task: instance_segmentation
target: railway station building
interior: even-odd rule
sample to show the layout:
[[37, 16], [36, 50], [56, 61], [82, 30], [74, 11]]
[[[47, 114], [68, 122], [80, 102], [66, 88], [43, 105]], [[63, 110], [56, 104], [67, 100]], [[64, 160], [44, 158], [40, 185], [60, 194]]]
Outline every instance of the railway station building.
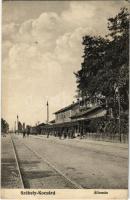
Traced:
[[128, 142], [127, 124], [123, 124], [126, 128], [126, 132], [119, 133], [119, 119], [114, 117], [113, 116], [112, 108], [107, 106], [107, 104], [106, 100], [102, 98], [101, 99], [97, 99], [83, 98], [85, 99], [78, 100], [67, 106], [58, 110], [54, 113], [55, 117], [54, 120], [50, 121], [47, 125], [43, 123], [37, 126], [32, 128], [33, 132], [33, 134], [38, 133], [36, 134], [49, 135], [47, 136], [52, 135], [56, 137], [63, 138], [73, 138], [78, 137], [83, 138], [87, 138], [99, 140], [115, 141], [119, 141]]
[[108, 111], [106, 107], [106, 105], [103, 101], [103, 99], [99, 101], [100, 100], [95, 99], [90, 101], [91, 100], [86, 98], [83, 100], [79, 100], [78, 98], [77, 102], [71, 104], [59, 110], [54, 113], [55, 117], [54, 121], [53, 119], [49, 124], [43, 126], [41, 130], [41, 134], [45, 134], [50, 133], [48, 134], [61, 137], [63, 136], [72, 138], [78, 136], [83, 137], [87, 132], [91, 132], [90, 127], [89, 129], [90, 120], [97, 118], [103, 118], [108, 115], [109, 112]]

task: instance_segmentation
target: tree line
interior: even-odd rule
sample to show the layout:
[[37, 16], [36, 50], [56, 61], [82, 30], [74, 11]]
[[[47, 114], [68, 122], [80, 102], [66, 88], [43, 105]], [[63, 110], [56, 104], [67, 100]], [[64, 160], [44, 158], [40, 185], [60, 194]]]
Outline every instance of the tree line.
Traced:
[[119, 112], [119, 97], [120, 99], [121, 114], [128, 114], [129, 100], [129, 96], [128, 92], [129, 86], [129, 14], [127, 8], [121, 8], [118, 14], [113, 17], [108, 19], [108, 24], [107, 28], [109, 33], [104, 37], [87, 35], [83, 37], [82, 43], [84, 47], [83, 60], [81, 64], [81, 69], [75, 73], [77, 85], [77, 96], [82, 98], [86, 97], [91, 98], [104, 98], [106, 102], [108, 107], [112, 109], [112, 111], [114, 118], [118, 118]]

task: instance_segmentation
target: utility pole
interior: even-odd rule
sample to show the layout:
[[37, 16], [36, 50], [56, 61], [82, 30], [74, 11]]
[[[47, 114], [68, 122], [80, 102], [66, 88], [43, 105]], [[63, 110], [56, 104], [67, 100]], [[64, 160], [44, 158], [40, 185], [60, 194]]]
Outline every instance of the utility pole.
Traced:
[[46, 106], [47, 104], [47, 125], [49, 121], [49, 107], [48, 100]]
[[118, 89], [120, 89], [119, 85], [116, 85], [116, 83], [114, 87], [115, 91], [115, 94], [119, 95], [117, 96], [118, 102], [119, 111], [118, 116], [119, 114], [118, 118], [119, 116], [119, 133], [120, 143], [122, 141], [121, 134], [121, 108], [120, 95], [120, 90]]
[[18, 125], [19, 121], [19, 119], [18, 114], [17, 116], [17, 130], [19, 135]]
[[119, 112], [119, 131], [120, 141], [121, 143], [121, 109], [120, 96], [120, 92], [118, 87], [118, 98]]
[[[81, 130], [80, 125], [81, 127], [80, 121], [76, 122], [78, 123], [78, 132], [80, 135], [81, 138]], [[80, 101], [78, 97], [77, 101], [78, 103], [78, 113], [75, 114], [77, 115], [80, 111]]]
[[14, 133], [16, 133], [16, 120], [14, 123]]

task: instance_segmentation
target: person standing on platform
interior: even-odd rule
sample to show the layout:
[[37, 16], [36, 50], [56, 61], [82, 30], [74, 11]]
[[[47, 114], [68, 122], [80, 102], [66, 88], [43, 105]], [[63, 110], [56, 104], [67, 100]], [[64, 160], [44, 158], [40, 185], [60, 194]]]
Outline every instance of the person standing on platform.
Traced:
[[26, 123], [23, 123], [23, 139], [26, 135], [25, 124]]
[[30, 128], [31, 127], [27, 126], [27, 137], [29, 137], [30, 133]]
[[24, 128], [23, 133], [23, 139], [26, 135], [26, 132]]

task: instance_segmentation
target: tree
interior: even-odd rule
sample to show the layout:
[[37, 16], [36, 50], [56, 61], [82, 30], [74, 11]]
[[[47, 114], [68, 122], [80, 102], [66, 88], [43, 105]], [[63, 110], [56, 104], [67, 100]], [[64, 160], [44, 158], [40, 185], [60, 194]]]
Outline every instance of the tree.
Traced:
[[121, 106], [122, 110], [128, 110], [128, 89], [129, 77], [128, 73], [129, 55], [129, 16], [127, 8], [122, 8], [118, 14], [113, 18], [108, 18], [108, 30], [109, 32], [106, 38], [98, 37], [93, 37], [89, 35], [83, 37], [84, 53], [83, 57], [84, 59], [81, 65], [81, 69], [76, 73], [75, 73], [77, 81], [78, 95], [82, 97], [86, 96], [91, 98], [96, 97], [96, 98], [104, 96], [108, 103], [109, 107], [111, 107], [115, 113], [118, 108], [118, 104], [116, 100], [115, 93], [115, 83], [119, 90], [122, 101], [121, 102]]
[[121, 102], [121, 107], [122, 111], [128, 110], [129, 100], [128, 94], [129, 86], [129, 16], [128, 9], [124, 8], [121, 8], [120, 12], [113, 18], [109, 18], [108, 21], [108, 28], [109, 32], [108, 36], [110, 39], [109, 46], [109, 50], [107, 58], [107, 60], [111, 60], [112, 61], [110, 66], [108, 67], [113, 70], [112, 71], [115, 77], [115, 79], [112, 84], [116, 84], [118, 88], [118, 94], [121, 98], [120, 104]]
[[9, 124], [6, 122], [7, 121], [2, 118], [1, 121], [1, 132], [6, 133], [7, 133], [9, 129]]
[[101, 94], [101, 89], [98, 87], [100, 82], [99, 81], [98, 73], [102, 71], [104, 67], [104, 59], [107, 41], [103, 38], [99, 37], [93, 37], [88, 35], [84, 37], [83, 38], [83, 43], [81, 43], [85, 46], [84, 50], [84, 54], [83, 56], [84, 60], [82, 64], [81, 65], [81, 69], [76, 73], [75, 73], [77, 80], [79, 92], [81, 97], [85, 95], [88, 96], [92, 97], [93, 96], [99, 96], [97, 95]]

